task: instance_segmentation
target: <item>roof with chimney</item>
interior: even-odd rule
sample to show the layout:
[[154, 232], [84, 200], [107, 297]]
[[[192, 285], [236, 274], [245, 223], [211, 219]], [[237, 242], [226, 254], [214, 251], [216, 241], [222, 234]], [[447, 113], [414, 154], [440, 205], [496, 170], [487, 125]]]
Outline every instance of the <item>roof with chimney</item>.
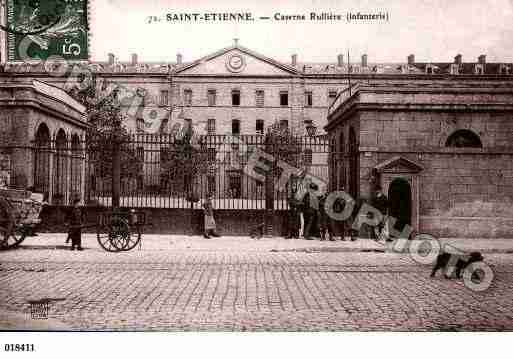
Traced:
[[[236, 41], [232, 46], [221, 49], [192, 62], [182, 62], [182, 55], [177, 54], [177, 62], [138, 62], [136, 53], [132, 55], [131, 61], [117, 61], [114, 55], [109, 54], [109, 61], [97, 61], [85, 63], [93, 72], [111, 74], [119, 73], [136, 74], [165, 74], [169, 75], [181, 73], [185, 70], [192, 68], [234, 50], [242, 52], [283, 70], [292, 75], [317, 76], [357, 74], [370, 75], [376, 74], [395, 75], [405, 74], [410, 75], [422, 74], [435, 75], [513, 75], [513, 63], [486, 63], [486, 55], [482, 55], [474, 62], [462, 62], [462, 55], [457, 55], [453, 62], [415, 62], [414, 55], [409, 55], [405, 63], [393, 63], [367, 62], [367, 55], [362, 55], [361, 61], [347, 64], [343, 55], [338, 55], [335, 62], [299, 62], [297, 55], [293, 55], [291, 62], [281, 62], [265, 56], [242, 46]], [[41, 63], [6, 63], [1, 71], [13, 73], [40, 72], [45, 72], [45, 65]]]

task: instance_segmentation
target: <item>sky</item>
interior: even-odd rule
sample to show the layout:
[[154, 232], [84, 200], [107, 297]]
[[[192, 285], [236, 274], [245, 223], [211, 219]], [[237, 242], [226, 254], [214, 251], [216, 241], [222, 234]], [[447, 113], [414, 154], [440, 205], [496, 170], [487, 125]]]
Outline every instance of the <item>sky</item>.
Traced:
[[[475, 62], [479, 55], [486, 54], [489, 62], [513, 62], [513, 0], [306, 0], [285, 1], [257, 0], [249, 1], [239, 0], [90, 0], [91, 50], [91, 59], [96, 61], [107, 60], [107, 53], [113, 53], [122, 61], [128, 61], [131, 53], [137, 53], [140, 61], [175, 61], [177, 52], [183, 54], [183, 61], [192, 61], [233, 44], [233, 38], [238, 38], [241, 45], [279, 61], [289, 62], [291, 54], [298, 54], [298, 62], [335, 62], [338, 54], [350, 52], [351, 58], [357, 61], [363, 53], [368, 54], [369, 62], [405, 62], [408, 54], [415, 54], [416, 61], [451, 62], [456, 55], [461, 53], [464, 61]], [[349, 23], [342, 21], [329, 22], [257, 20], [243, 23], [231, 22], [160, 22], [148, 23], [148, 17], [155, 16], [165, 20], [167, 13], [242, 12], [251, 12], [254, 17], [266, 16], [273, 17], [275, 13], [288, 14], [308, 14], [313, 11], [340, 14], [345, 18], [347, 12], [376, 13], [389, 13], [389, 22], [371, 22]]]

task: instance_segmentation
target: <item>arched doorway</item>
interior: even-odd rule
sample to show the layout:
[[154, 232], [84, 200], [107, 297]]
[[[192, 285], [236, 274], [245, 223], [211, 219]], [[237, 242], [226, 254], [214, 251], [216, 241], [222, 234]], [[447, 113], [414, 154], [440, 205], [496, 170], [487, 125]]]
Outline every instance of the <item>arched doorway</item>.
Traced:
[[388, 195], [389, 202], [390, 204], [389, 215], [396, 219], [395, 228], [400, 231], [407, 224], [411, 226], [412, 224], [412, 190], [408, 181], [403, 178], [396, 178], [389, 184]]
[[39, 126], [36, 132], [35, 137], [34, 176], [34, 192], [43, 193], [47, 199], [48, 197], [50, 186], [50, 165], [51, 143], [50, 131], [46, 124], [42, 123]]

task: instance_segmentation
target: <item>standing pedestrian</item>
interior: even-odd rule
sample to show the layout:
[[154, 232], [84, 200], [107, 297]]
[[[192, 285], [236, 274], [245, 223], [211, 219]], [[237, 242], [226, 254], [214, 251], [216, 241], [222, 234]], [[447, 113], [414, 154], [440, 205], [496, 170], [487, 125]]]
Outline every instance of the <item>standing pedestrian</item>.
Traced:
[[204, 216], [204, 237], [210, 240], [210, 236], [217, 237], [221, 237], [217, 232], [216, 227], [216, 223], [214, 218], [213, 209], [213, 205], [212, 201], [213, 199], [211, 195], [208, 195], [206, 199], [203, 204]]
[[303, 237], [305, 229], [305, 194], [307, 193], [305, 176], [306, 178], [306, 169], [304, 169], [299, 172], [297, 179], [297, 184], [296, 189], [295, 196], [299, 218], [299, 230], [298, 237]]
[[318, 200], [319, 210], [318, 209], [319, 217], [319, 224], [320, 236], [321, 240], [325, 240], [326, 231], [328, 233], [328, 237], [330, 241], [334, 241], [334, 234], [332, 220], [328, 213], [327, 214], [325, 207], [326, 201], [328, 194], [324, 193], [318, 197], [319, 201]]
[[304, 240], [312, 240], [313, 238], [311, 237], [312, 231], [316, 228], [318, 228], [319, 210], [320, 209], [316, 208], [313, 201], [317, 199], [312, 198], [313, 194], [312, 191], [316, 191], [320, 188], [313, 182], [309, 184], [310, 190], [304, 195], [303, 199], [304, 207], [305, 221]]
[[68, 217], [68, 237], [65, 243], [68, 243], [71, 239], [71, 250], [77, 249], [78, 250], [83, 250], [82, 246], [81, 237], [81, 232], [83, 224], [83, 212], [80, 206], [80, 199], [76, 198], [73, 202], [73, 207]]
[[288, 183], [287, 201], [288, 205], [287, 227], [286, 234], [286, 239], [295, 238], [299, 238], [300, 224], [300, 206], [301, 202], [297, 200], [296, 195], [297, 197], [298, 184], [296, 176], [292, 176]]
[[[375, 230], [371, 231], [371, 236], [372, 234], [374, 240], [379, 240], [382, 235], [386, 225], [389, 206], [389, 201], [386, 195], [382, 192], [382, 188], [378, 185], [374, 194], [371, 205], [378, 210], [382, 214], [382, 218], [375, 228], [379, 234], [378, 236]], [[387, 237], [387, 242], [389, 239]]]

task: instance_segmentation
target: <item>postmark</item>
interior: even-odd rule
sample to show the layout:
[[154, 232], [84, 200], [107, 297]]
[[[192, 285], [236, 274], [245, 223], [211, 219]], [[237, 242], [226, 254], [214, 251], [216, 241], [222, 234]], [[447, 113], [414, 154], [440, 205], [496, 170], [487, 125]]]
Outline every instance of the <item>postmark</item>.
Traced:
[[7, 0], [6, 15], [6, 25], [2, 26], [2, 30], [7, 32], [7, 61], [36, 61], [45, 60], [53, 56], [59, 56], [67, 60], [78, 61], [89, 59], [88, 36], [88, 0]]

